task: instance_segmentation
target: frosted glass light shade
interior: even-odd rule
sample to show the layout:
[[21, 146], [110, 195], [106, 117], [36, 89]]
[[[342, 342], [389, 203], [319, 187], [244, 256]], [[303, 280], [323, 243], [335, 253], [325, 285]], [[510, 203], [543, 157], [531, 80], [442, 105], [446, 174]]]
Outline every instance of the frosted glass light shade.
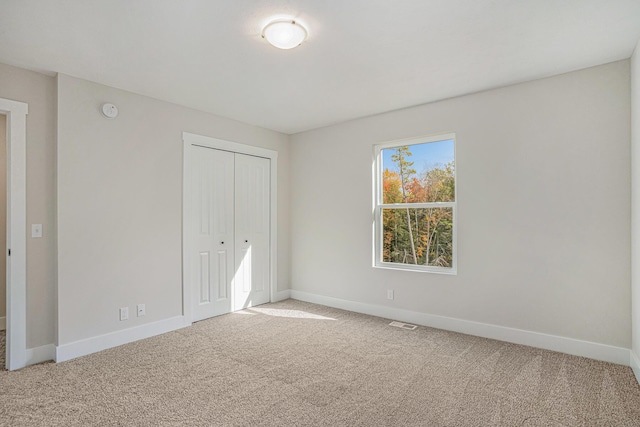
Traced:
[[272, 21], [264, 27], [262, 35], [269, 43], [278, 48], [283, 49], [291, 49], [301, 44], [307, 38], [307, 32], [305, 28], [294, 20], [279, 20], [277, 21]]

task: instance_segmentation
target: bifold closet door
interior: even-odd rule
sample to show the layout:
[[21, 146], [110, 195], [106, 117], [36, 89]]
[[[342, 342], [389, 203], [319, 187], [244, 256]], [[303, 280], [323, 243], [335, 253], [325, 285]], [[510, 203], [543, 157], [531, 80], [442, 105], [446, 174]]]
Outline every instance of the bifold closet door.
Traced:
[[263, 158], [235, 153], [235, 273], [233, 286], [234, 290], [234, 310], [236, 310], [269, 302], [270, 252], [269, 248], [270, 236], [270, 160]]
[[193, 145], [191, 153], [191, 206], [192, 228], [191, 269], [193, 321], [196, 321], [252, 306], [269, 302], [270, 260], [270, 160], [262, 158]]
[[191, 151], [192, 177], [191, 195], [192, 199], [192, 242], [191, 264], [193, 321], [195, 321], [230, 312], [232, 308], [232, 283], [234, 271], [234, 153], [202, 147], [193, 146]]

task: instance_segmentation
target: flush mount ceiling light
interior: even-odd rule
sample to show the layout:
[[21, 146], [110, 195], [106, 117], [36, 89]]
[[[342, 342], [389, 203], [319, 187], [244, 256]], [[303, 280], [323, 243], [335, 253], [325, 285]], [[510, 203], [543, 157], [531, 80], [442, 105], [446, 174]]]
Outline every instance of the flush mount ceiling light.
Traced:
[[278, 48], [283, 49], [290, 49], [298, 46], [307, 38], [307, 30], [299, 23], [292, 19], [280, 19], [269, 22], [263, 29], [262, 35], [269, 43]]

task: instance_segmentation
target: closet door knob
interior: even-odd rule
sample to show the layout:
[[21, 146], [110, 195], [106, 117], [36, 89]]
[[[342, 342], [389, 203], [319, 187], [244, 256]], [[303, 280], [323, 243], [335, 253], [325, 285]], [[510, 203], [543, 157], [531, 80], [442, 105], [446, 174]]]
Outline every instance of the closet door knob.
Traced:
[[248, 243], [248, 240], [245, 240], [245, 243]]
[[224, 243], [224, 241], [221, 241], [222, 246]]

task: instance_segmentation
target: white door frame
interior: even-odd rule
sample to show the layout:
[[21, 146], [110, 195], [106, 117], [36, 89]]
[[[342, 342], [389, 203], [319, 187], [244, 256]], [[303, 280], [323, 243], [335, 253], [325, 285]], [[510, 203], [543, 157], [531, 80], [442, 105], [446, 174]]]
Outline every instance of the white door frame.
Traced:
[[7, 260], [6, 277], [6, 290], [7, 294], [6, 309], [6, 369], [11, 370], [19, 369], [26, 366], [26, 213], [26, 116], [28, 112], [28, 104], [21, 102], [0, 98], [0, 114], [6, 115], [7, 121], [7, 248], [11, 251], [11, 255], [5, 254]]
[[199, 135], [183, 132], [183, 191], [182, 232], [183, 236], [182, 249], [183, 263], [182, 267], [183, 279], [183, 314], [187, 323], [192, 323], [191, 277], [190, 269], [191, 261], [190, 253], [191, 239], [189, 231], [193, 229], [192, 225], [191, 204], [188, 197], [192, 189], [191, 182], [191, 162], [190, 150], [193, 145], [198, 146], [261, 157], [270, 159], [270, 248], [270, 268], [269, 293], [271, 302], [276, 301], [277, 285], [277, 160], [278, 152], [276, 151]]

